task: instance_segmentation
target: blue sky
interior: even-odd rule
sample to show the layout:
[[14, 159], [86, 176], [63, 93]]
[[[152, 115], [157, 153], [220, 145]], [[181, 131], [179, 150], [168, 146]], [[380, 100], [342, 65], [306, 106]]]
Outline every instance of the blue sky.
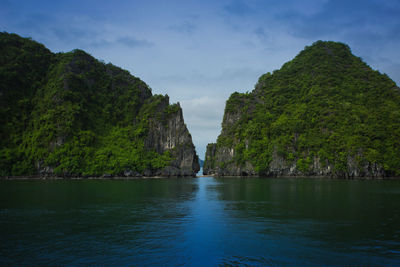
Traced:
[[77, 48], [83, 49], [97, 58], [126, 69], [149, 84], [155, 94], [168, 94], [172, 102], [181, 102], [185, 120], [191, 133], [200, 158], [204, 158], [206, 144], [215, 141], [220, 131], [225, 102], [231, 93], [251, 91], [261, 74], [278, 69], [306, 46], [318, 40], [329, 40], [345, 42], [351, 47], [354, 54], [363, 58], [371, 67], [389, 75], [396, 83], [400, 85], [400, 0], [357, 0], [353, 1], [303, 0], [274, 1], [270, 0], [225, 0], [217, 1], [171, 0], [123, 1], [87, 0], [55, 1], [31, 0], [0, 0], [0, 22], [1, 30], [32, 38], [44, 44], [54, 52], [67, 51]]

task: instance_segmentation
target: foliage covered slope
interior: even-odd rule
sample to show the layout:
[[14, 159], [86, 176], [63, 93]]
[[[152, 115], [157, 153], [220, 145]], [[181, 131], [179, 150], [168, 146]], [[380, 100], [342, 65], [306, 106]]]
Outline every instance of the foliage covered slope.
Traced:
[[[168, 96], [152, 95], [151, 90], [144, 82], [118, 67], [100, 62], [80, 49], [65, 53], [53, 54], [41, 44], [14, 34], [0, 33], [0, 118], [1, 122], [0, 139], [0, 176], [44, 174], [72, 176], [113, 175], [140, 175], [172, 175], [171, 167], [175, 168], [175, 174], [193, 175], [198, 169], [197, 157], [190, 135], [183, 122], [182, 112], [179, 104], [169, 105]], [[163, 143], [168, 137], [174, 145], [167, 146]], [[176, 139], [179, 134], [184, 137], [180, 143]], [[188, 158], [182, 163], [183, 152]], [[167, 136], [172, 130], [176, 131]], [[164, 171], [168, 166], [169, 172]], [[168, 130], [168, 126], [175, 127]]]
[[221, 175], [250, 175], [254, 174], [275, 175], [324, 175], [341, 177], [368, 176], [380, 177], [400, 175], [400, 90], [388, 76], [373, 70], [359, 58], [353, 55], [347, 45], [340, 43], [319, 41], [307, 47], [292, 60], [283, 65], [281, 69], [261, 76], [254, 90], [250, 93], [233, 93], [226, 104], [222, 131], [216, 143], [208, 146], [204, 171], [208, 173], [217, 173]]

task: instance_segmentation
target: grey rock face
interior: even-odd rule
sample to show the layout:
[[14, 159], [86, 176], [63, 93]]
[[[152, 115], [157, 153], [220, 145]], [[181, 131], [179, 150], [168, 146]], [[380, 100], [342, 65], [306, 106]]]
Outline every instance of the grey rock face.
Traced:
[[152, 173], [153, 176], [195, 176], [200, 168], [197, 155], [192, 140], [192, 138], [184, 122], [182, 111], [179, 102], [176, 111], [169, 113], [165, 111], [169, 105], [169, 99], [167, 95], [157, 108], [165, 118], [151, 120], [150, 125], [149, 133], [145, 141], [146, 148], [154, 150], [158, 153], [162, 154], [166, 151], [170, 151], [172, 160], [171, 164], [165, 168]]
[[314, 157], [309, 167], [306, 171], [300, 171], [295, 161], [288, 161], [279, 155], [274, 151], [270, 164], [265, 172], [257, 172], [249, 161], [243, 164], [239, 164], [234, 161], [235, 152], [233, 148], [225, 147], [217, 148], [217, 144], [209, 144], [207, 147], [205, 165], [204, 163], [203, 172], [205, 175], [228, 176], [270, 176], [274, 177], [287, 176], [316, 176], [338, 178], [367, 178], [382, 179], [389, 176], [385, 171], [383, 167], [375, 163], [367, 163], [364, 165], [360, 166], [356, 164], [354, 158], [348, 157], [347, 162], [346, 171], [336, 171], [334, 164], [327, 162], [322, 162], [318, 157]]
[[[250, 162], [237, 162], [235, 147], [240, 142], [247, 144], [247, 140], [238, 140], [230, 133], [230, 129], [240, 120], [240, 113], [236, 110], [225, 111], [222, 127], [222, 130], [219, 138], [224, 138], [229, 140], [228, 144], [212, 143], [207, 146], [203, 171], [204, 175], [229, 176], [270, 176], [274, 177], [285, 176], [318, 176], [340, 178], [373, 178], [377, 179], [387, 177], [391, 175], [386, 173], [383, 167], [375, 163], [366, 162], [362, 165], [357, 164], [354, 157], [348, 157], [347, 159], [345, 171], [338, 171], [335, 167], [334, 163], [326, 161], [322, 162], [320, 158], [316, 157], [312, 158], [307, 170], [300, 170], [296, 159], [289, 161], [280, 156], [275, 149], [272, 154], [272, 159], [265, 171], [258, 172]], [[364, 156], [360, 153], [357, 157], [361, 158]]]
[[203, 173], [206, 175], [229, 176], [253, 176], [257, 174], [252, 165], [248, 162], [242, 165], [237, 164], [234, 159], [235, 155], [235, 150], [231, 147], [222, 147], [218, 148], [216, 144], [209, 144], [207, 147], [206, 155], [203, 169]]

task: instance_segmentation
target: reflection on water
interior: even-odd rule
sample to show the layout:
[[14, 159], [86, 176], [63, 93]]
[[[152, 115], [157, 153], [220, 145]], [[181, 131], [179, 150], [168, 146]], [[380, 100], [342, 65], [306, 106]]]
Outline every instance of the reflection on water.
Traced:
[[[316, 263], [336, 264], [347, 263], [373, 265], [393, 263], [400, 259], [400, 192], [399, 181], [353, 181], [318, 179], [247, 179], [233, 178], [227, 183], [225, 179], [221, 179], [221, 185], [215, 189], [220, 192], [219, 198], [225, 205], [225, 209], [236, 222], [234, 233], [251, 230], [248, 236], [255, 240], [260, 240], [259, 257], [267, 255], [275, 262], [286, 263]], [[262, 252], [265, 245], [264, 240], [268, 240], [268, 249]], [[284, 258], [275, 258], [283, 254]]]
[[222, 178], [203, 177], [190, 179], [83, 180], [33, 181], [0, 181], [0, 265], [74, 265], [91, 264], [114, 265], [248, 265], [252, 266], [279, 265], [396, 265], [400, 264], [400, 181], [352, 181], [317, 179], [300, 179]]

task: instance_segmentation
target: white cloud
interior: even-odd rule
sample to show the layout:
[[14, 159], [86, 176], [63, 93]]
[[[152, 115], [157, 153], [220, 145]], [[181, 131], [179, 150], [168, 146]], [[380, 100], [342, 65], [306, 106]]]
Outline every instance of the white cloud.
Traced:
[[202, 97], [180, 101], [183, 110], [184, 118], [189, 130], [192, 134], [193, 140], [200, 158], [204, 159], [205, 149], [207, 144], [215, 141], [217, 135], [219, 134], [225, 105], [226, 98], [220, 97], [204, 96]]

